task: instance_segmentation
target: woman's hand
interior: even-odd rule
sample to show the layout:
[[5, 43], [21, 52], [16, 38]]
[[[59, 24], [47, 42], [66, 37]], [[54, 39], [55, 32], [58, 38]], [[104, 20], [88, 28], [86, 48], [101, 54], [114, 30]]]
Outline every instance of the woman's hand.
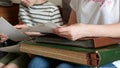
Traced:
[[8, 36], [2, 33], [0, 33], [0, 43], [2, 43], [6, 41], [7, 39], [8, 41]]
[[67, 39], [73, 40], [77, 40], [77, 39], [85, 37], [84, 33], [85, 35], [85, 31], [87, 27], [84, 27], [84, 24], [73, 24], [71, 25], [67, 25], [53, 29], [53, 32], [58, 35], [62, 37], [69, 38]]
[[39, 32], [24, 32], [25, 34], [29, 36], [34, 36], [32, 37], [36, 36], [40, 36], [43, 35]]

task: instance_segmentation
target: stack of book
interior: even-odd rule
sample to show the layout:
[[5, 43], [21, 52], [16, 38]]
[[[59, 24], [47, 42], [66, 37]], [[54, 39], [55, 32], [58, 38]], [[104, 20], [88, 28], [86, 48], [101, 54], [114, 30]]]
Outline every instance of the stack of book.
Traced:
[[103, 65], [114, 61], [120, 59], [119, 56], [120, 58], [120, 45], [118, 44], [120, 41], [120, 39], [108, 38], [107, 37], [101, 38], [103, 37], [99, 38], [85, 38], [75, 41], [68, 40], [64, 38], [58, 37], [54, 35], [50, 36], [43, 36], [39, 38], [37, 38], [34, 40], [21, 42], [20, 51], [33, 54], [47, 57], [56, 59], [74, 63], [86, 65], [90, 66], [97, 67], [101, 65]]

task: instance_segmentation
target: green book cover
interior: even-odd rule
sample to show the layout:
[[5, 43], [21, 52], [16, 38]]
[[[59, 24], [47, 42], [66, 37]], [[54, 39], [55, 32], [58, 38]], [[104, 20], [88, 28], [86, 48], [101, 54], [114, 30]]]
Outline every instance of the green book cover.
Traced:
[[74, 41], [66, 39], [66, 38], [61, 37], [54, 34], [47, 34], [36, 38], [35, 41], [39, 43], [45, 43], [54, 44], [58, 44], [68, 46], [75, 46], [89, 48], [97, 48], [107, 46], [112, 44], [116, 44], [120, 42], [120, 39], [118, 38], [103, 37], [99, 37], [89, 38], [82, 38]]
[[[25, 41], [21, 43], [22, 45], [22, 43], [27, 44], [38, 46], [41, 46], [53, 48], [57, 48], [61, 49], [74, 51], [79, 52], [84, 52], [89, 53], [90, 60], [92, 60], [91, 64], [94, 66], [100, 66], [106, 64], [120, 59], [119, 56], [120, 58], [120, 45], [118, 44], [116, 44], [109, 46], [101, 48], [83, 48], [72, 46], [66, 46], [54, 44], [39, 43], [35, 43], [33, 40], [32, 42], [28, 41]], [[95, 62], [95, 65], [94, 64]]]

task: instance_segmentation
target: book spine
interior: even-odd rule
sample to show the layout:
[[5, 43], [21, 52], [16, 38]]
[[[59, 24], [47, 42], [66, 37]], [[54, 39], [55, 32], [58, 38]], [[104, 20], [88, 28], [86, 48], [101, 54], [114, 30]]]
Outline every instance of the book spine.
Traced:
[[89, 55], [91, 63], [90, 61], [90, 65], [94, 66], [98, 66], [100, 63], [100, 55], [99, 54], [94, 52], [95, 53], [90, 53]]

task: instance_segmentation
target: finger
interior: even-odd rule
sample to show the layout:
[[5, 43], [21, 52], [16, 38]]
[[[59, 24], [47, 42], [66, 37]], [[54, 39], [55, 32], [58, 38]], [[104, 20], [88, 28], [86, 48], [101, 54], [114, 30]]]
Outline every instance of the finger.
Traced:
[[77, 36], [70, 37], [72, 38], [70, 39], [74, 41], [79, 39], [82, 38], [84, 37], [81, 35]]
[[56, 30], [60, 33], [61, 33], [69, 31], [69, 28], [67, 27], [61, 27]]
[[58, 34], [60, 36], [71, 40], [72, 39], [71, 35], [67, 32], [63, 32]]
[[16, 29], [20, 29], [21, 27], [21, 25], [16, 25], [14, 26]]
[[0, 42], [2, 43], [6, 41], [7, 39], [5, 38], [1, 38]]
[[26, 35], [33, 36], [38, 36], [43, 35], [39, 32], [25, 32]]
[[56, 32], [54, 33], [59, 32], [63, 32], [68, 30], [67, 27], [68, 29], [68, 25], [64, 25], [56, 28], [53, 28], [53, 32]]

